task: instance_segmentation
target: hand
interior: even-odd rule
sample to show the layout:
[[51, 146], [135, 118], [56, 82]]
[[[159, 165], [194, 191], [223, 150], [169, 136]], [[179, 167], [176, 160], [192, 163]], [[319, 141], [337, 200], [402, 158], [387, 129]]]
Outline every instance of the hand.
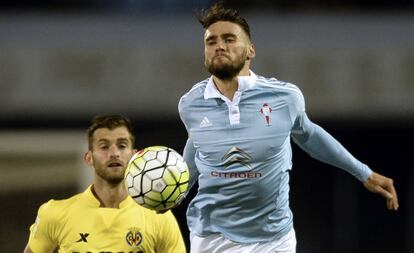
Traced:
[[399, 207], [397, 194], [393, 184], [393, 180], [374, 172], [371, 175], [364, 184], [365, 188], [374, 193], [376, 193], [382, 195], [387, 201], [387, 208], [390, 210], [398, 210], [398, 206]]

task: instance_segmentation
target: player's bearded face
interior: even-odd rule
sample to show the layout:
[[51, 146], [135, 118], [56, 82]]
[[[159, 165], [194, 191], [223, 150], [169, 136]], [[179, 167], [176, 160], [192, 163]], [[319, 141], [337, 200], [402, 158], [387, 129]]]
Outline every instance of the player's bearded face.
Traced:
[[111, 159], [106, 161], [102, 161], [98, 158], [94, 157], [94, 160], [93, 165], [95, 169], [96, 174], [101, 178], [107, 182], [114, 185], [118, 184], [122, 182], [126, 166], [125, 162], [121, 162], [120, 160], [116, 159]]
[[243, 68], [245, 64], [247, 57], [247, 51], [246, 49], [240, 52], [235, 52], [232, 54], [217, 52], [214, 56], [209, 59], [205, 58], [205, 64], [209, 72], [213, 75], [221, 79], [225, 80], [231, 79], [239, 74]]
[[110, 130], [105, 128], [96, 130], [95, 135], [95, 140], [93, 144], [93, 150], [89, 151], [90, 158], [89, 162], [95, 169], [95, 173], [98, 178], [114, 185], [121, 183], [124, 178], [124, 173], [129, 160], [133, 156], [133, 151], [129, 133], [124, 127], [120, 127], [113, 130]]
[[219, 21], [210, 25], [206, 30], [204, 36], [204, 49], [205, 59], [204, 64], [209, 72], [220, 79], [227, 80], [232, 79], [240, 74], [246, 66], [250, 59], [254, 57], [254, 50], [252, 45], [248, 36], [240, 26], [234, 23], [227, 21]]

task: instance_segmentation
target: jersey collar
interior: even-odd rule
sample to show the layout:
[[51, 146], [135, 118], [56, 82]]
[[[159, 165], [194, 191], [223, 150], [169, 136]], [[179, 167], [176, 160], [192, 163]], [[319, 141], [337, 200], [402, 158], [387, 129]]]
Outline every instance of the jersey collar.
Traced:
[[[249, 70], [249, 76], [238, 76], [238, 92], [242, 92], [248, 89], [253, 86], [257, 77], [257, 76], [253, 71]], [[213, 98], [220, 98], [224, 96], [217, 90], [212, 77], [210, 77], [207, 84], [204, 94], [204, 98], [206, 99]]]
[[[96, 207], [100, 207], [100, 203], [99, 201], [94, 195], [92, 191], [92, 185], [90, 185], [83, 193], [85, 203], [90, 206]], [[135, 204], [135, 202], [129, 195], [123, 200], [122, 200], [119, 206], [119, 210], [120, 209], [124, 208], [132, 204]]]

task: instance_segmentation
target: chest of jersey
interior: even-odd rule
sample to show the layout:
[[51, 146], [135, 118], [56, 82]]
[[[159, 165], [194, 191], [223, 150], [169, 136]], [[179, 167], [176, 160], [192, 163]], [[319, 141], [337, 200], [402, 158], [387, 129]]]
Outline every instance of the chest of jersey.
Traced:
[[[130, 209], [123, 210], [107, 208], [91, 208], [85, 207], [82, 211], [82, 216], [74, 215], [74, 212], [68, 212], [67, 217], [67, 223], [63, 227], [59, 237], [60, 252], [81, 253], [89, 253], [102, 252], [109, 253], [113, 252], [136, 253], [144, 253], [153, 252], [154, 241], [149, 232], [155, 229], [146, 225], [144, 217], [140, 217], [138, 212], [134, 212]], [[75, 213], [79, 213], [78, 209]]]
[[191, 115], [190, 130], [190, 136], [202, 159], [210, 164], [225, 162], [226, 156], [230, 156], [235, 149], [239, 150], [247, 156], [251, 162], [262, 161], [279, 153], [285, 146], [289, 139], [290, 132], [292, 125], [289, 112], [289, 106], [284, 100], [270, 94], [266, 95], [257, 96], [247, 93], [242, 95], [239, 104], [230, 104], [225, 102], [218, 98], [205, 100], [200, 105], [196, 106], [190, 110]]

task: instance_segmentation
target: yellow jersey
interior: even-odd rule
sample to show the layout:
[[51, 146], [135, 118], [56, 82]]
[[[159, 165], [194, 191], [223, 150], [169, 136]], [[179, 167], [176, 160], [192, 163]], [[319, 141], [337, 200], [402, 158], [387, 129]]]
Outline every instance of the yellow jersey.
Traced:
[[129, 196], [121, 202], [119, 208], [102, 208], [89, 187], [86, 191], [64, 200], [50, 200], [39, 208], [36, 221], [30, 228], [29, 246], [34, 253], [51, 253], [57, 248], [59, 253], [186, 253], [185, 245], [177, 222], [171, 211], [159, 215], [154, 211], [145, 208], [139, 205]]

